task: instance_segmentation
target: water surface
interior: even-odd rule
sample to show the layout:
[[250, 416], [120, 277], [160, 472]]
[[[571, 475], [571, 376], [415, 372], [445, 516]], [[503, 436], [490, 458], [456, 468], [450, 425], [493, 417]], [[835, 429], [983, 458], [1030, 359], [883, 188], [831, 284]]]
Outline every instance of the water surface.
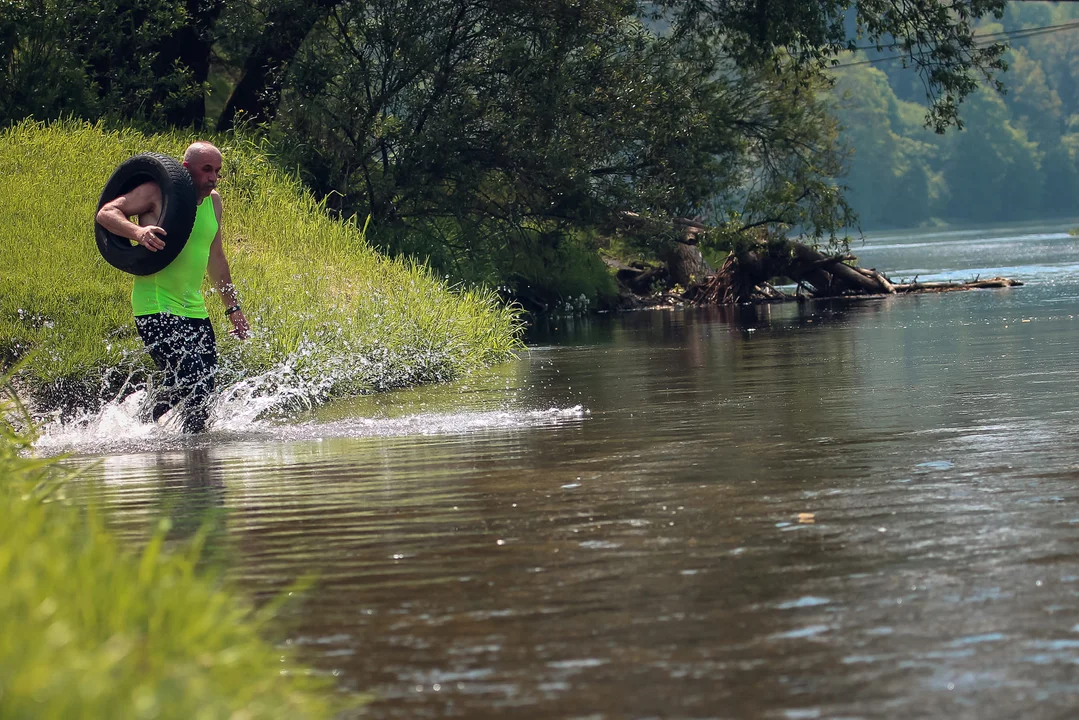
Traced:
[[754, 308], [665, 311], [555, 320], [536, 330], [521, 360], [454, 384], [338, 403], [290, 421], [229, 427], [197, 439], [146, 433], [127, 446], [77, 432], [51, 440], [101, 460], [96, 469], [113, 525], [135, 542], [161, 513], [172, 517], [177, 539], [216, 516], [209, 553], [235, 582], [259, 599], [272, 597], [305, 573], [317, 575], [316, 587], [287, 608], [280, 620], [284, 641], [346, 688], [376, 692], [371, 718], [570, 718], [674, 717], [717, 718], [1071, 717], [1079, 703], [1079, 359], [1079, 245], [1064, 225], [876, 237], [853, 249], [865, 263], [898, 278], [955, 279], [1005, 274], [1028, 283], [1013, 289]]

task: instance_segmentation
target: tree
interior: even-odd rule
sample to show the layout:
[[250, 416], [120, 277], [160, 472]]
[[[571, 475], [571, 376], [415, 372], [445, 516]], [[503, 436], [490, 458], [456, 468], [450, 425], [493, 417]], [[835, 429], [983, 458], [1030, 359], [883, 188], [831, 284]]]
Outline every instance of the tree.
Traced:
[[94, 98], [78, 58], [68, 44], [62, 41], [65, 31], [63, 15], [76, 9], [67, 0], [38, 0], [34, 2], [16, 2], [12, 0], [0, 0], [0, 128], [25, 117], [34, 116], [44, 119], [56, 118], [65, 112], [84, 112], [93, 106]]
[[[809, 68], [821, 70], [835, 63], [840, 54], [866, 42], [878, 49], [902, 53], [920, 75], [931, 101], [927, 121], [939, 131], [958, 122], [958, 104], [983, 81], [992, 81], [996, 71], [1002, 68], [1003, 43], [979, 45], [973, 27], [982, 16], [1002, 16], [1006, 0], [827, 0], [813, 4], [797, 0], [660, 0], [652, 2], [617, 2], [621, 13], [649, 20], [655, 28], [667, 28], [676, 35], [714, 44], [723, 56], [746, 68], [776, 62], [780, 56], [793, 58], [800, 71]], [[231, 127], [239, 110], [258, 122], [273, 118], [284, 74], [310, 32], [339, 4], [333, 0], [264, 0], [261, 33], [243, 64], [244, 71], [219, 125], [223, 130]], [[416, 2], [413, 9], [423, 13], [431, 6]], [[556, 8], [574, 17], [571, 4]], [[373, 3], [372, 16], [378, 15], [378, 3]]]
[[395, 223], [412, 244], [419, 233], [455, 249], [454, 262], [466, 255], [521, 255], [545, 240], [592, 227], [607, 228], [622, 210], [653, 218], [669, 229], [671, 216], [700, 215], [729, 227], [780, 222], [825, 234], [843, 223], [845, 208], [831, 179], [840, 169], [834, 126], [818, 103], [805, 72], [776, 66], [740, 69], [709, 47], [682, 35], [655, 35], [636, 18], [634, 4], [613, 0], [524, 2], [381, 0], [377, 3], [340, 2], [314, 31], [294, 59], [275, 125], [281, 143], [304, 138], [291, 149], [313, 183], [345, 214], [370, 213], [382, 228]]
[[948, 216], [955, 219], [970, 221], [1000, 220], [1033, 217], [1040, 207], [1040, 198], [1043, 179], [1039, 170], [1041, 157], [1036, 145], [1027, 138], [1025, 133], [1011, 124], [1007, 107], [999, 95], [984, 89], [973, 97], [969, 114], [971, 121], [963, 132], [957, 134], [944, 167], [951, 193]]
[[1010, 74], [1012, 78], [1007, 98], [1017, 125], [1025, 130], [1033, 140], [1046, 145], [1054, 142], [1060, 136], [1063, 129], [1063, 104], [1057, 92], [1049, 87], [1046, 75], [1040, 63], [1032, 58], [1024, 49], [1012, 51]]
[[656, 5], [678, 33], [702, 34], [723, 47], [725, 53], [744, 67], [776, 61], [779, 53], [793, 57], [798, 66], [820, 70], [838, 63], [840, 55], [862, 45], [903, 55], [905, 66], [913, 67], [923, 81], [929, 104], [925, 122], [939, 132], [959, 123], [959, 104], [984, 81], [1000, 87], [994, 75], [1003, 68], [1002, 56], [1007, 46], [1002, 43], [979, 44], [975, 28], [977, 21], [986, 16], [1002, 17], [1007, 0], [823, 0], [811, 3], [800, 0], [757, 0], [748, 3], [735, 0], [659, 0]]
[[[112, 117], [155, 124], [196, 124], [202, 117], [203, 82], [208, 65], [198, 65], [196, 54], [209, 52], [209, 39], [202, 34], [215, 15], [210, 10], [220, 2], [161, 0], [2, 0], [0, 18], [0, 122], [7, 124], [30, 115], [45, 120], [68, 114], [94, 119]], [[188, 17], [188, 8], [196, 9], [196, 17]]]
[[[230, 96], [217, 124], [217, 130], [231, 130], [240, 117], [247, 124], [258, 125], [271, 121], [274, 117], [288, 68], [300, 47], [316, 24], [325, 19], [337, 0], [279, 0], [264, 7], [264, 17], [256, 34], [249, 26], [242, 29], [245, 34], [254, 34], [254, 40], [244, 59], [240, 79]], [[250, 14], [244, 17], [249, 23], [252, 18]]]
[[216, 26], [218, 18], [224, 8], [225, 0], [184, 0], [183, 6], [185, 21], [178, 23], [171, 32], [164, 35], [155, 46], [151, 67], [155, 77], [167, 77], [176, 73], [189, 78], [189, 90], [177, 101], [168, 103], [163, 114], [163, 120], [167, 125], [175, 127], [204, 127], [206, 119], [206, 109], [204, 88], [208, 80], [211, 65], [212, 49], [216, 36]]
[[894, 195], [896, 183], [896, 168], [899, 163], [898, 150], [899, 139], [892, 127], [890, 106], [897, 100], [883, 72], [866, 64], [853, 67], [839, 74], [835, 89], [837, 100], [836, 112], [844, 128], [844, 141], [852, 150], [848, 173], [844, 181], [849, 189], [848, 198], [863, 222], [871, 226], [879, 225], [887, 213], [886, 207]]

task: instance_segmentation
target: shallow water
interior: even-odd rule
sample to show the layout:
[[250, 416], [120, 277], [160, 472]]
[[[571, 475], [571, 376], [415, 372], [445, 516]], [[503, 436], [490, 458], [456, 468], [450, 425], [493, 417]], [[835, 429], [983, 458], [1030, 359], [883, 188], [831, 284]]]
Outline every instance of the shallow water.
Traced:
[[853, 249], [868, 267], [924, 280], [1008, 274], [1029, 284], [1013, 289], [730, 310], [666, 311], [550, 321], [519, 361], [452, 385], [337, 403], [286, 423], [245, 420], [194, 440], [156, 429], [125, 429], [123, 417], [99, 431], [55, 429], [44, 451], [72, 450], [101, 460], [88, 474], [99, 477], [112, 524], [131, 539], [143, 538], [153, 518], [166, 514], [178, 539], [211, 522], [210, 557], [259, 599], [273, 596], [307, 573], [317, 584], [283, 612], [281, 629], [306, 659], [350, 689], [375, 691], [372, 718], [501, 717], [1049, 718], [1070, 717], [1079, 703], [1079, 390], [1079, 243], [1065, 225], [874, 237]]

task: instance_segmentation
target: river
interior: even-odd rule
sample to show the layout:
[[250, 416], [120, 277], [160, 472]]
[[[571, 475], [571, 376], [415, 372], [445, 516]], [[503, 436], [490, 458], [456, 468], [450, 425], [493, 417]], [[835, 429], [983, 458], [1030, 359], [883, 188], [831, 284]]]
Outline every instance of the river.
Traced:
[[161, 514], [171, 517], [177, 540], [210, 523], [209, 555], [240, 588], [261, 600], [275, 596], [303, 575], [315, 582], [281, 612], [282, 641], [345, 689], [374, 692], [368, 718], [559, 718], [1072, 718], [1079, 703], [1079, 242], [1063, 224], [876, 236], [852, 248], [864, 263], [899, 279], [963, 279], [1005, 274], [1027, 284], [1013, 289], [729, 309], [655, 311], [550, 320], [534, 330], [521, 359], [459, 383], [338, 402], [284, 421], [244, 421], [193, 439], [160, 432], [52, 430], [42, 449], [74, 451], [76, 464], [99, 460], [91, 470], [113, 527], [135, 542]]

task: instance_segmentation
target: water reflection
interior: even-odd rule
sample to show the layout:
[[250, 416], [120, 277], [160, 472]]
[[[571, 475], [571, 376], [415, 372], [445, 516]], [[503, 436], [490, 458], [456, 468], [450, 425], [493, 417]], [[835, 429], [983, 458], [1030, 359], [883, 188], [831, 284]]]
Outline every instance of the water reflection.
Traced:
[[180, 456], [177, 470], [172, 479], [163, 481], [156, 511], [150, 511], [161, 517], [169, 519], [170, 529], [166, 536], [167, 541], [188, 540], [197, 533], [204, 534], [204, 544], [211, 552], [224, 549], [227, 545], [227, 515], [225, 511], [225, 501], [226, 487], [221, 470], [209, 449], [197, 448]]
[[1073, 670], [1079, 659], [1079, 561], [1074, 541], [1079, 521], [1079, 361], [1079, 285], [1034, 285], [1006, 291], [582, 318], [536, 329], [533, 348], [519, 362], [456, 385], [342, 403], [302, 418], [294, 434], [224, 436], [200, 451], [109, 456], [99, 471], [113, 524], [135, 539], [158, 513], [194, 517], [185, 533], [222, 507], [228, 574], [258, 599], [277, 594], [299, 576], [315, 573], [319, 583], [282, 621], [307, 658], [351, 688], [377, 691], [372, 717], [932, 717], [1069, 717], [1079, 693]]
[[[197, 534], [208, 549], [203, 555], [206, 562], [224, 561], [229, 542], [226, 503], [227, 488], [219, 457], [209, 448], [197, 447], [186, 451], [163, 452], [109, 457], [97, 463], [90, 476], [102, 481], [82, 490], [103, 497], [111, 511], [113, 525], [125, 533], [141, 537], [157, 531], [162, 522], [166, 523], [166, 542], [179, 547], [191, 541]], [[81, 464], [76, 458], [67, 464]]]

